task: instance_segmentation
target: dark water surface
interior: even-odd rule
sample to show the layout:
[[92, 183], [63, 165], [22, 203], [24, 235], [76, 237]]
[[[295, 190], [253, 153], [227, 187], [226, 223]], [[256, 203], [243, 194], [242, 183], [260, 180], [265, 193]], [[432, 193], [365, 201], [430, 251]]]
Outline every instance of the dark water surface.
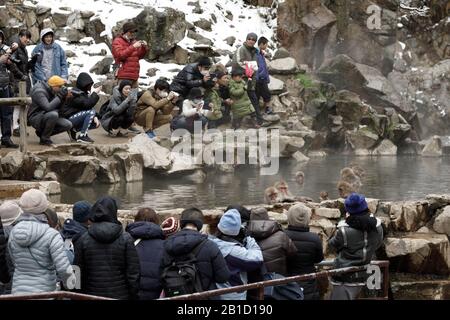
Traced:
[[[144, 181], [126, 184], [106, 185], [98, 184], [91, 186], [76, 187], [62, 186], [62, 195], [51, 199], [56, 202], [71, 203], [81, 200], [87, 200], [93, 202], [99, 197], [107, 194], [120, 199], [122, 209], [130, 209], [145, 206], [149, 206], [159, 210], [185, 207], [194, 205], [204, 209], [227, 205], [232, 203], [255, 204], [263, 203], [263, 190], [280, 179], [285, 179], [289, 184], [292, 194], [306, 196], [318, 200], [320, 191], [327, 190], [331, 198], [338, 198], [336, 186], [339, 176], [339, 170], [353, 162], [358, 164], [366, 171], [361, 191], [368, 197], [390, 200], [420, 199], [431, 193], [450, 193], [450, 157], [428, 158], [403, 156], [395, 157], [353, 157], [336, 155], [325, 158], [312, 158], [306, 165], [299, 165], [295, 160], [287, 160], [281, 161], [279, 174], [275, 176], [259, 176], [259, 169], [247, 166], [238, 169], [233, 173], [208, 172], [207, 180], [201, 184], [197, 184], [184, 178], [172, 178], [157, 176], [150, 172], [145, 172]], [[299, 186], [294, 179], [294, 174], [299, 170], [305, 171], [305, 182], [303, 186]]]

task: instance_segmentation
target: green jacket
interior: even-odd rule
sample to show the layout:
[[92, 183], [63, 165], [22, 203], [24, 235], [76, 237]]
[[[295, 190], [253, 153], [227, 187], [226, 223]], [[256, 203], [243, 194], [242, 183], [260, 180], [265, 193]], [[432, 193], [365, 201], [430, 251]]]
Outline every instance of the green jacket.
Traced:
[[[251, 48], [249, 47], [244, 43], [241, 47], [238, 48], [233, 56], [233, 67], [235, 67], [239, 66], [245, 69], [244, 61], [257, 61], [257, 51], [256, 47]], [[248, 90], [250, 90], [254, 91], [256, 86], [256, 78], [257, 74], [256, 71], [251, 80], [252, 81], [248, 81]], [[243, 78], [247, 79], [245, 76]]]
[[254, 108], [247, 93], [247, 86], [245, 82], [241, 81], [237, 82], [231, 79], [229, 83], [229, 87], [230, 95], [231, 99], [234, 101], [231, 107], [231, 109], [234, 118], [241, 118], [255, 112]]
[[218, 89], [214, 89], [207, 90], [205, 94], [206, 100], [207, 100], [214, 105], [211, 111], [207, 113], [206, 117], [210, 120], [217, 120], [223, 117], [221, 109], [222, 103], [222, 99], [220, 96]]

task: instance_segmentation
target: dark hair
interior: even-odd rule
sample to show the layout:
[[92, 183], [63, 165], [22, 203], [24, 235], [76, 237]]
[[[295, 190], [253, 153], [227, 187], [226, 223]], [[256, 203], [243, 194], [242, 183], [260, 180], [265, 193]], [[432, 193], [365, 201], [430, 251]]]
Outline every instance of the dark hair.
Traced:
[[27, 38], [31, 38], [32, 36], [30, 31], [25, 29], [21, 29], [19, 32], [19, 37], [26, 36]]
[[58, 225], [59, 219], [58, 221], [58, 216], [56, 212], [50, 208], [48, 208], [44, 213], [47, 219], [48, 223], [51, 228], [56, 228]]
[[168, 82], [162, 79], [158, 79], [155, 84], [154, 86], [155, 92], [158, 89], [162, 91], [163, 90], [171, 91], [170, 90], [170, 86]]
[[198, 60], [198, 66], [209, 67], [211, 67], [212, 64], [210, 59], [207, 57], [200, 57]]
[[181, 228], [183, 228], [189, 223], [195, 224], [199, 232], [202, 228], [204, 219], [204, 216], [201, 210], [195, 207], [190, 207], [192, 208], [185, 209], [181, 214], [180, 220], [180, 224]]
[[156, 224], [159, 224], [159, 219], [157, 213], [151, 208], [145, 207], [147, 208], [143, 208], [139, 209], [135, 217], [135, 222], [142, 221], [152, 222]]
[[268, 43], [268, 39], [263, 36], [259, 38], [258, 42], [258, 46], [262, 44], [266, 44]]
[[233, 77], [238, 76], [243, 76], [244, 74], [244, 69], [241, 67], [236, 67], [238, 68], [233, 68], [231, 72], [231, 76]]

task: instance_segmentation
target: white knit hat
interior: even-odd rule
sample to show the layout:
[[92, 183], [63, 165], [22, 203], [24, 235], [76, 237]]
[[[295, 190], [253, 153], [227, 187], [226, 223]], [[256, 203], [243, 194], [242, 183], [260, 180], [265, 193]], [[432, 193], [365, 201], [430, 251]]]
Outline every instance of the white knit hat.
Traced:
[[8, 226], [14, 223], [20, 215], [22, 212], [22, 210], [17, 203], [18, 202], [8, 200], [8, 201], [3, 202], [0, 206], [0, 216], [3, 226]]
[[22, 194], [19, 203], [20, 206], [25, 213], [36, 214], [41, 214], [45, 212], [48, 207], [48, 201], [46, 195], [41, 191], [37, 189], [30, 189]]

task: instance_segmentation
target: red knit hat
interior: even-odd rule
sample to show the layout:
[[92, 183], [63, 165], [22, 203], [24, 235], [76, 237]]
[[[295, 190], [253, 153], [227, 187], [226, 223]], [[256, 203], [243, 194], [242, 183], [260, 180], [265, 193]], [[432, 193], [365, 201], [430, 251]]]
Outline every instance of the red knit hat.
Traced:
[[179, 231], [180, 229], [180, 225], [178, 220], [173, 217], [169, 217], [169, 218], [165, 220], [161, 223], [161, 227], [164, 234], [167, 237]]

